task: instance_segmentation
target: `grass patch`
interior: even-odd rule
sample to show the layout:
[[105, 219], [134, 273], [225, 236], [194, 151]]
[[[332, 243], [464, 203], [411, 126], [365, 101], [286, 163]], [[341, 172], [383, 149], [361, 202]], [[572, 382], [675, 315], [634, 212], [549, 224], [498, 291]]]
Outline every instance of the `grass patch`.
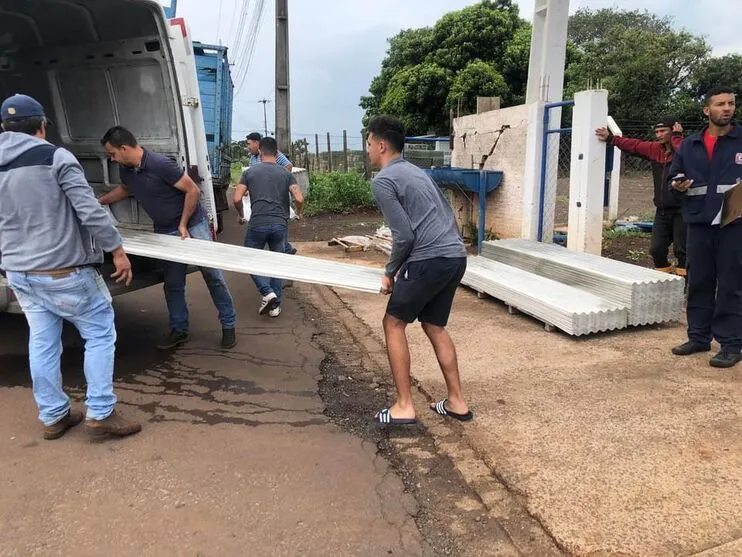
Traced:
[[370, 209], [375, 206], [371, 190], [371, 182], [367, 180], [360, 174], [356, 172], [347, 173], [337, 171], [333, 172], [312, 172], [309, 177], [310, 185], [303, 212], [308, 216], [330, 213], [341, 214], [348, 214], [366, 209]]
[[231, 166], [231, 183], [236, 185], [240, 181], [243, 171], [243, 166], [247, 166], [247, 161], [239, 161], [237, 162], [233, 162]]
[[651, 238], [651, 234], [640, 230], [635, 229], [617, 228], [611, 228], [613, 229], [605, 230], [603, 236], [604, 240], [611, 240], [621, 238]]

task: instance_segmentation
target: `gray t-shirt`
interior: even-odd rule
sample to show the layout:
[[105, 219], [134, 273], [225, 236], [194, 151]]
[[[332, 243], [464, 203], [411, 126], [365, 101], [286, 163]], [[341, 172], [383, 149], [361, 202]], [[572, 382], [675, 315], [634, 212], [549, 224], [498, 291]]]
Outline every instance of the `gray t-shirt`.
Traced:
[[400, 158], [392, 162], [382, 169], [373, 180], [372, 191], [375, 201], [392, 232], [393, 242], [392, 252], [385, 271], [388, 276], [394, 276], [404, 263], [410, 261], [418, 261], [435, 258], [453, 258], [466, 257], [467, 253], [452, 209], [436, 184], [423, 170]]
[[273, 163], [261, 163], [246, 169], [241, 178], [240, 183], [247, 186], [251, 205], [251, 215], [249, 223], [250, 228], [274, 224], [287, 225], [290, 217], [290, 186], [298, 183], [292, 173]]

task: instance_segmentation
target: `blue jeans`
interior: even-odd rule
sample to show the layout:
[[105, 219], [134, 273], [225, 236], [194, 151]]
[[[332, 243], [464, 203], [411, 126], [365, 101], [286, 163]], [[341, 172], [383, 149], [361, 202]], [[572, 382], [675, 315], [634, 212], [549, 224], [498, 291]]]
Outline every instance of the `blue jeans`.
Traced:
[[[180, 263], [164, 261], [164, 291], [169, 314], [169, 323], [172, 330], [186, 333], [189, 329], [189, 314], [186, 301], [185, 292], [187, 265]], [[236, 313], [233, 300], [221, 270], [206, 268], [199, 268], [218, 312], [221, 324], [224, 329], [234, 329], [236, 324]], [[189, 228], [190, 236], [195, 239], [212, 241], [211, 232], [208, 221], [205, 219]], [[165, 234], [179, 236], [178, 230]]]
[[[286, 253], [287, 246], [288, 229], [286, 225], [271, 225], [259, 226], [248, 229], [245, 240], [245, 247], [263, 250], [267, 244], [271, 252]], [[275, 293], [280, 305], [282, 294], [282, 280], [274, 278], [268, 278], [260, 276], [252, 276], [253, 279], [261, 295], [266, 296], [272, 292]]]
[[87, 419], [102, 420], [110, 415], [117, 400], [113, 390], [113, 377], [116, 334], [111, 297], [104, 280], [94, 268], [85, 268], [61, 278], [8, 271], [7, 278], [24, 312], [30, 329], [29, 342], [29, 356], [34, 396], [39, 409], [39, 418], [47, 427], [64, 418], [70, 407], [70, 399], [63, 390], [61, 368], [63, 319], [71, 322], [77, 329], [85, 342], [84, 371], [87, 383]]

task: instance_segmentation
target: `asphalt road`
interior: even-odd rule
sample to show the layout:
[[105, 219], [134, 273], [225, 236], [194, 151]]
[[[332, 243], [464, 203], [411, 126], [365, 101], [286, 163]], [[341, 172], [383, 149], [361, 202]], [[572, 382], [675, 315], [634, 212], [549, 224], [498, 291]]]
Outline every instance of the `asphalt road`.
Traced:
[[[144, 422], [142, 433], [124, 440], [92, 445], [79, 426], [58, 441], [43, 442], [31, 392], [27, 360], [27, 330], [23, 316], [0, 314], [0, 555], [322, 555], [419, 555], [424, 545], [414, 519], [416, 503], [374, 445], [339, 429], [327, 418], [317, 389], [324, 354], [312, 340], [317, 328], [290, 297], [279, 320], [257, 316], [258, 295], [249, 276], [227, 276], [239, 312], [238, 348], [225, 352], [219, 349], [220, 324], [199, 273], [189, 276], [188, 297], [191, 314], [191, 343], [175, 352], [163, 353], [154, 348], [168, 322], [161, 287], [154, 287], [115, 298], [118, 331], [116, 385], [121, 411]], [[74, 329], [65, 329], [63, 367], [65, 386], [78, 405], [83, 401], [82, 345]], [[241, 232], [230, 222], [225, 241], [239, 242]]]

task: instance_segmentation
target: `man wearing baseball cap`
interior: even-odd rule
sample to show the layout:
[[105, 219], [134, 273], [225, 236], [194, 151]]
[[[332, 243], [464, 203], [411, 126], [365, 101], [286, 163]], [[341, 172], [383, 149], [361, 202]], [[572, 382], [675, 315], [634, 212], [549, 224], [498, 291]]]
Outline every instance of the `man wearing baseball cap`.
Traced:
[[[667, 187], [670, 168], [675, 153], [683, 142], [683, 129], [674, 117], [662, 117], [654, 126], [655, 141], [648, 141], [612, 135], [607, 128], [600, 128], [595, 132], [600, 140], [619, 148], [621, 151], [638, 156], [650, 162], [652, 167], [654, 186], [654, 201], [656, 212], [653, 228], [650, 252], [657, 270], [665, 272], [673, 272], [680, 276], [687, 277], [686, 260], [686, 224], [682, 215], [682, 195]], [[673, 269], [667, 256], [671, 243], [678, 265]]]
[[84, 371], [87, 382], [87, 411], [86, 428], [94, 439], [132, 434], [141, 430], [140, 424], [123, 418], [115, 409], [117, 399], [113, 391], [113, 375], [116, 334], [110, 293], [98, 270], [105, 252], [111, 253], [116, 270], [112, 277], [128, 286], [132, 279], [131, 265], [122, 246], [122, 239], [105, 210], [99, 205], [79, 163], [69, 151], [45, 141], [47, 121], [42, 105], [27, 95], [13, 95], [0, 105], [0, 118], [3, 132], [0, 136], [0, 265], [24, 312], [30, 329], [29, 356], [34, 395], [44, 427], [43, 437], [50, 440], [61, 437], [67, 430], [83, 421], [83, 412], [73, 408], [62, 386], [61, 365], [62, 346], [61, 339], [63, 321], [71, 321], [85, 341]]

